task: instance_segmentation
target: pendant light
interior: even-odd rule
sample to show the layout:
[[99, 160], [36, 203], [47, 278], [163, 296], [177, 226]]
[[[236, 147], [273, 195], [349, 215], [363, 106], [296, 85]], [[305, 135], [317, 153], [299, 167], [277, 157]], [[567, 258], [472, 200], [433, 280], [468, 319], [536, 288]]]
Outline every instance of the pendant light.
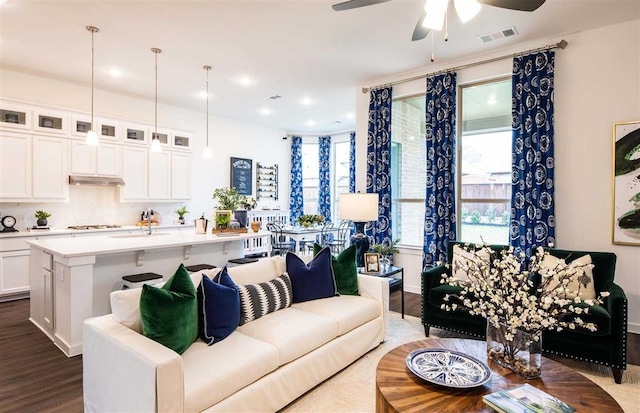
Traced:
[[209, 71], [211, 70], [211, 66], [206, 65], [202, 67], [206, 72], [206, 145], [203, 151], [202, 157], [205, 159], [212, 159], [212, 154], [211, 150], [209, 147]]
[[157, 64], [158, 54], [163, 52], [158, 48], [152, 48], [151, 50], [155, 55], [155, 111], [154, 132], [152, 135], [151, 148], [151, 152], [162, 152], [161, 144], [158, 133], [157, 123], [158, 113], [158, 81]]
[[100, 31], [98, 28], [93, 26], [86, 26], [86, 30], [91, 31], [91, 129], [87, 134], [85, 144], [93, 146], [97, 146], [99, 142], [97, 133], [95, 132], [94, 111], [94, 49], [94, 34]]

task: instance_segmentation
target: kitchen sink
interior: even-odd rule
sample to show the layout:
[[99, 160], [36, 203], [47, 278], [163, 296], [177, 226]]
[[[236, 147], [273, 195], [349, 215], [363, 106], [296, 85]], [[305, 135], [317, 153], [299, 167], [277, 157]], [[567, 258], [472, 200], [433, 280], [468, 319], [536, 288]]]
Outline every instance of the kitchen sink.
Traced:
[[170, 235], [170, 233], [162, 232], [154, 232], [151, 234], [149, 234], [145, 232], [139, 232], [141, 233], [120, 234], [110, 235], [111, 238], [135, 238], [146, 237], [155, 236], [166, 235]]

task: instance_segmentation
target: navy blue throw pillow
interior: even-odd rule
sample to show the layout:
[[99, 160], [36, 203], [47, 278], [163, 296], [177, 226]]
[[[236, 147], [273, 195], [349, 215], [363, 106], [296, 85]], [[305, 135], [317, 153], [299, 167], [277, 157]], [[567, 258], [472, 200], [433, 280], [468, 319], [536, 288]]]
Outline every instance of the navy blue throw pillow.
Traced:
[[197, 289], [199, 317], [199, 335], [209, 346], [222, 340], [228, 336], [238, 327], [240, 319], [240, 301], [237, 287], [229, 275], [228, 275], [226, 265], [212, 280], [208, 276], [204, 275]]
[[308, 265], [304, 263], [301, 258], [292, 253], [287, 253], [285, 260], [286, 262], [286, 269], [291, 281], [293, 296], [293, 302], [295, 303], [336, 296], [337, 294], [335, 279], [331, 263], [331, 253], [329, 247], [325, 247], [316, 255]]

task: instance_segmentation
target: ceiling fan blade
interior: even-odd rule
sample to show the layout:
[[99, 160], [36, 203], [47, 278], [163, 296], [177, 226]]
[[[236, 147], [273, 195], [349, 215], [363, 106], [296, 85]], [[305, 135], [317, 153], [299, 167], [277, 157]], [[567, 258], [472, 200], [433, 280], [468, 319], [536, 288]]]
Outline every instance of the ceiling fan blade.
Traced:
[[412, 41], [422, 40], [422, 39], [426, 38], [429, 33], [430, 33], [430, 29], [422, 26], [422, 24], [424, 20], [426, 15], [426, 11], [423, 11], [417, 23], [413, 32], [412, 39]]
[[478, 0], [480, 3], [501, 8], [509, 9], [514, 10], [531, 12], [535, 10], [541, 6], [546, 0]]
[[332, 7], [334, 11], [341, 11], [346, 10], [373, 5], [390, 1], [391, 0], [351, 0], [340, 3], [336, 4], [335, 3]]

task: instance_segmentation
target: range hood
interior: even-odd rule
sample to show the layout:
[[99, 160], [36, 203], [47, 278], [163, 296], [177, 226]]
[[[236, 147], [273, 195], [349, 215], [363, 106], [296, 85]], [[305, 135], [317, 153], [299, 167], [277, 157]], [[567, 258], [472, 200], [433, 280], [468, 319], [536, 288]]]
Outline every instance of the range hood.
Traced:
[[69, 184], [74, 185], [82, 185], [105, 186], [124, 186], [125, 182], [121, 178], [117, 177], [93, 176], [73, 175], [69, 175]]

